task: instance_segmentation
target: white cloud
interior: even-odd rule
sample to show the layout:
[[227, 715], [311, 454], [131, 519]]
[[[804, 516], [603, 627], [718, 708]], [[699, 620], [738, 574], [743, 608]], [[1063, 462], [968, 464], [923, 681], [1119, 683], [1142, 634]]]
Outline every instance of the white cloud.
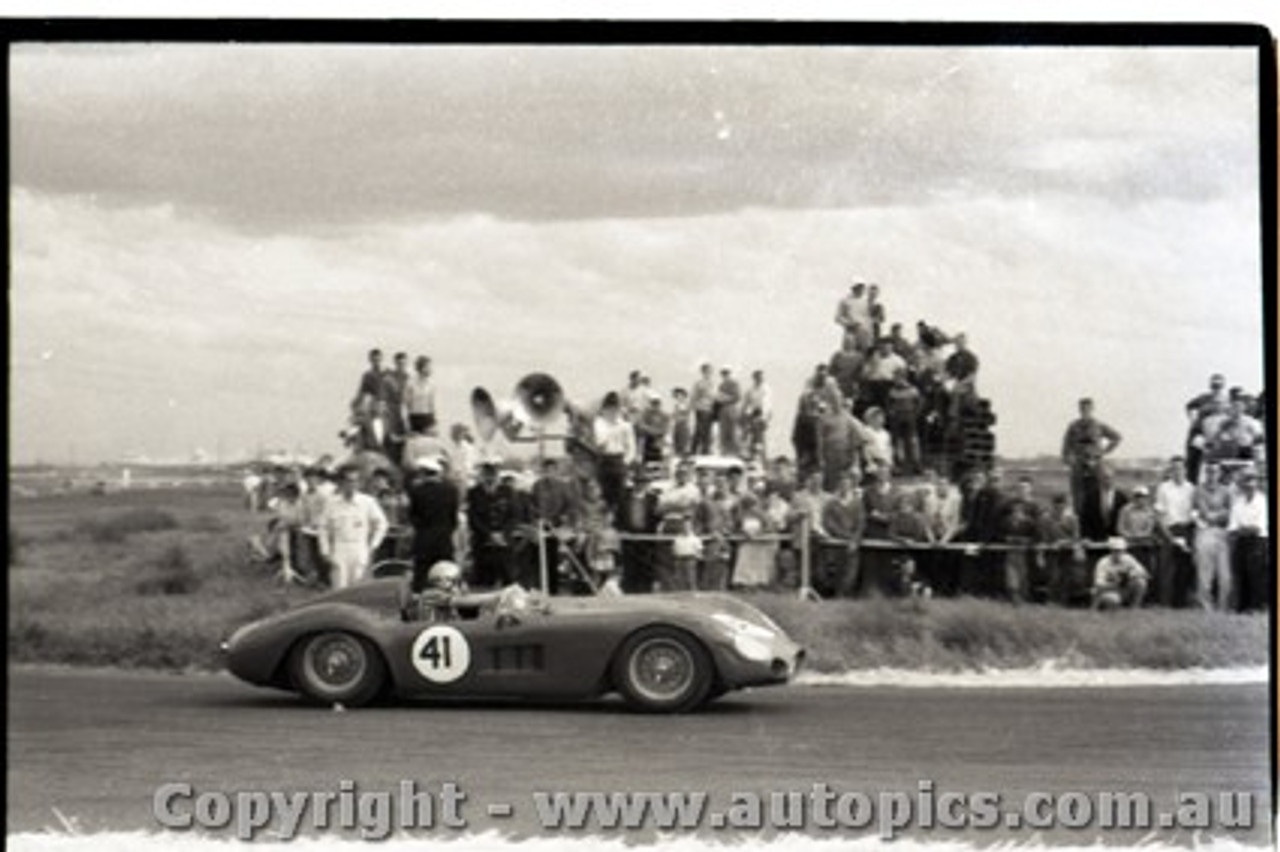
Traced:
[[17, 185], [48, 192], [93, 193], [128, 204], [169, 203], [255, 232], [312, 231], [319, 225], [481, 213], [518, 219], [685, 216], [758, 206], [839, 208], [932, 201], [949, 193], [1035, 194], [1048, 186], [1123, 200], [1217, 196], [1256, 184], [1256, 68], [1248, 49], [835, 47], [518, 47], [232, 45], [22, 46], [14, 52], [11, 77], [13, 174]]
[[1181, 403], [1216, 369], [1249, 388], [1261, 383], [1256, 56], [1250, 49], [1072, 48], [591, 48], [25, 44], [12, 55], [13, 450], [18, 458], [57, 455], [73, 432], [84, 453], [113, 455], [147, 441], [164, 455], [195, 446], [330, 445], [369, 346], [429, 353], [436, 359], [448, 419], [464, 418], [467, 391], [482, 383], [502, 394], [528, 369], [556, 372], [574, 395], [595, 397], [641, 366], [663, 387], [688, 381], [699, 359], [766, 369], [782, 401], [775, 448], [785, 445], [790, 408], [804, 376], [835, 347], [832, 306], [854, 271], [883, 284], [892, 319], [966, 329], [983, 360], [982, 388], [995, 399], [1006, 453], [1053, 452], [1076, 395], [1092, 394], [1134, 453], [1166, 453], [1181, 442]]
[[594, 399], [640, 366], [664, 389], [690, 380], [699, 358], [766, 369], [781, 401], [774, 449], [784, 449], [798, 383], [835, 348], [834, 304], [854, 271], [882, 283], [891, 319], [910, 325], [918, 318], [968, 332], [984, 364], [982, 383], [1001, 416], [1000, 442], [1007, 453], [1053, 452], [1077, 396], [1088, 392], [1137, 454], [1171, 452], [1181, 442], [1181, 405], [1215, 369], [1250, 388], [1262, 381], [1256, 227], [1247, 202], [1165, 202], [1127, 207], [1051, 194], [1034, 203], [996, 200], [845, 211], [752, 210], [701, 217], [526, 223], [471, 216], [263, 239], [163, 208], [125, 208], [23, 191], [14, 195], [12, 447], [17, 458], [58, 457], [73, 436], [83, 454], [110, 456], [143, 444], [154, 453], [180, 453], [193, 446], [331, 446], [369, 345], [433, 355], [447, 420], [466, 418], [466, 394], [478, 383], [504, 395], [526, 370], [550, 370], [580, 399]]

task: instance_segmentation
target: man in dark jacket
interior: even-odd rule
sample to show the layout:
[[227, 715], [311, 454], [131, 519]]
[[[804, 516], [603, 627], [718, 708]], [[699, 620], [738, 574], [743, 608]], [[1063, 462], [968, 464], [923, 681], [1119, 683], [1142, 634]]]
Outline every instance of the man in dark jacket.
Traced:
[[1083, 537], [1088, 541], [1099, 542], [1118, 534], [1118, 520], [1121, 511], [1129, 501], [1128, 495], [1116, 487], [1114, 480], [1114, 471], [1106, 464], [1100, 464], [1097, 470], [1097, 491], [1085, 495], [1080, 516], [1080, 524]]
[[442, 476], [442, 468], [439, 461], [430, 457], [423, 457], [418, 462], [416, 474], [410, 479], [407, 487], [408, 507], [408, 519], [414, 530], [413, 549], [413, 590], [420, 593], [426, 586], [426, 575], [432, 565], [439, 561], [452, 561], [454, 554], [453, 538], [457, 525], [459, 509], [459, 494], [456, 486]]
[[[570, 535], [577, 525], [580, 511], [580, 497], [571, 483], [560, 475], [558, 461], [553, 458], [546, 458], [542, 465], [542, 474], [531, 488], [531, 502], [535, 521], [542, 524], [544, 535], [543, 541], [548, 569], [548, 594], [557, 594], [559, 589], [558, 572], [561, 538]], [[531, 585], [540, 586], [540, 577]]]
[[[957, 540], [978, 545], [990, 544], [999, 541], [1002, 535], [1001, 520], [1004, 513], [1005, 498], [1000, 486], [1000, 474], [996, 468], [988, 472], [980, 469], [972, 472], [973, 485], [962, 505], [964, 528]], [[966, 553], [961, 564], [960, 577], [960, 590], [962, 594], [991, 593], [1004, 585], [1003, 578], [995, 576], [1003, 564], [1002, 553], [981, 548], [977, 553]]]
[[835, 494], [825, 503], [822, 513], [822, 528], [825, 535], [819, 544], [820, 568], [820, 580], [814, 585], [824, 594], [837, 594], [843, 597], [853, 597], [858, 593], [860, 582], [860, 548], [866, 525], [866, 511], [863, 494], [859, 485], [860, 474], [854, 468], [840, 476]]
[[1028, 475], [1019, 478], [1016, 494], [1004, 502], [1000, 516], [1001, 539], [1007, 544], [1019, 546], [1004, 553], [1004, 576], [1006, 593], [1013, 602], [1018, 603], [1029, 599], [1034, 588], [1042, 578], [1043, 553], [1033, 547], [1040, 539], [1045, 514], [1043, 507], [1034, 497], [1034, 482]]
[[499, 585], [507, 576], [509, 557], [509, 543], [507, 537], [512, 524], [513, 500], [511, 489], [500, 486], [497, 466], [486, 462], [480, 469], [480, 481], [467, 492], [467, 522], [470, 533], [473, 559], [472, 574], [475, 586], [492, 587]]

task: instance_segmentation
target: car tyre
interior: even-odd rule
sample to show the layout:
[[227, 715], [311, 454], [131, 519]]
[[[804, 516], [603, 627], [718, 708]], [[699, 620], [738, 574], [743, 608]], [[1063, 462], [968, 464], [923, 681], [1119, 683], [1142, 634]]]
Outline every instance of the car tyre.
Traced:
[[369, 640], [348, 632], [330, 631], [309, 636], [297, 643], [290, 656], [290, 673], [293, 684], [307, 699], [320, 704], [339, 704], [355, 707], [368, 704], [381, 693], [386, 682], [386, 667], [381, 655]]
[[665, 627], [651, 627], [636, 632], [625, 641], [613, 661], [612, 672], [614, 686], [631, 707], [644, 712], [661, 713], [678, 713], [691, 711], [702, 705], [710, 695], [715, 677], [712, 662], [706, 650], [698, 640], [683, 631]]

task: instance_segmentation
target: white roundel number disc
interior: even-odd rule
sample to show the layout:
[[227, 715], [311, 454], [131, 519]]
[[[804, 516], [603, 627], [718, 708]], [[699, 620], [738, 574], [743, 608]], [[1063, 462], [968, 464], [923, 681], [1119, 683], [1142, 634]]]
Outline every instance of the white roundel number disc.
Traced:
[[456, 628], [445, 625], [436, 625], [427, 628], [418, 634], [412, 646], [412, 661], [417, 671], [427, 680], [437, 683], [450, 683], [462, 677], [470, 666], [470, 650], [466, 637]]

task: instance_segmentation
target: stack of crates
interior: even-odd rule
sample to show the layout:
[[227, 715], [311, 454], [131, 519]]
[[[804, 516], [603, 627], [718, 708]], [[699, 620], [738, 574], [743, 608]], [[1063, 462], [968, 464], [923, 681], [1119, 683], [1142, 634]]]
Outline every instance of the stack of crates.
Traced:
[[991, 469], [996, 457], [996, 439], [992, 428], [996, 422], [996, 416], [992, 409], [990, 400], [986, 398], [974, 398], [961, 407], [959, 423], [947, 430], [945, 452], [948, 459], [951, 478], [956, 482], [975, 469]]

